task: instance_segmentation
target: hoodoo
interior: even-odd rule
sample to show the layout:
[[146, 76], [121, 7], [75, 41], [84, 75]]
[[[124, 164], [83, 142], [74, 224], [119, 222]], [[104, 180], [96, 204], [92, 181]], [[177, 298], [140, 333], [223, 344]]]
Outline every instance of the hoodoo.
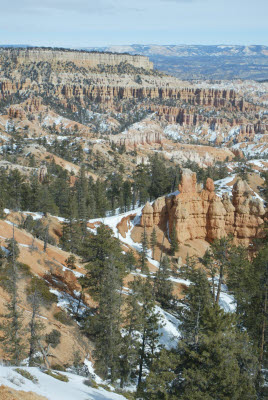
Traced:
[[142, 212], [141, 225], [151, 227], [154, 225], [160, 225], [162, 229], [169, 227], [169, 233], [175, 227], [177, 234], [178, 242], [183, 243], [188, 240], [199, 239], [203, 239], [210, 242], [216, 239], [232, 234], [236, 242], [245, 244], [249, 244], [251, 240], [261, 235], [265, 217], [265, 211], [262, 201], [253, 197], [253, 194], [247, 182], [240, 179], [234, 184], [231, 198], [225, 193], [222, 198], [217, 195], [214, 190], [214, 184], [212, 180], [208, 178], [204, 189], [199, 188], [196, 178], [196, 174], [188, 169], [183, 169], [181, 183], [179, 186], [179, 194], [157, 199], [152, 206], [148, 203], [144, 207]]

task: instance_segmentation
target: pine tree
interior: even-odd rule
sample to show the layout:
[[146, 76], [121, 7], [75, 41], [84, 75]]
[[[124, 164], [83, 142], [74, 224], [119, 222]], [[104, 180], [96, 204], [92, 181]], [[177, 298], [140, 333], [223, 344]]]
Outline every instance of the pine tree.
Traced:
[[133, 281], [129, 285], [130, 292], [126, 299], [126, 311], [124, 321], [124, 332], [123, 336], [121, 353], [120, 362], [120, 386], [124, 387], [125, 384], [129, 383], [133, 383], [136, 381], [136, 377], [135, 373], [138, 362], [139, 336], [138, 330], [140, 329], [141, 323], [141, 294], [140, 290], [142, 283], [142, 277], [135, 277]]
[[121, 303], [122, 299], [120, 295], [121, 281], [119, 272], [111, 258], [109, 261], [105, 262], [101, 288], [99, 298], [99, 303], [98, 312], [91, 320], [93, 330], [96, 338], [94, 355], [96, 358], [96, 371], [106, 379], [110, 379], [112, 383], [119, 377], [119, 366], [122, 341], [121, 337], [120, 328], [121, 317], [120, 312]]
[[130, 271], [135, 270], [136, 268], [136, 259], [133, 250], [131, 250], [127, 252], [125, 256], [125, 265], [127, 270]]
[[17, 259], [19, 254], [19, 250], [14, 235], [14, 224], [13, 226], [13, 238], [9, 241], [8, 250], [9, 250], [8, 261], [5, 267], [8, 281], [7, 287], [10, 297], [10, 301], [7, 305], [8, 313], [2, 316], [2, 322], [0, 327], [3, 333], [1, 341], [4, 345], [4, 351], [9, 357], [13, 365], [18, 365], [24, 355], [25, 347], [23, 340], [22, 318], [22, 314], [19, 308], [18, 301], [19, 303], [18, 290], [18, 280]]
[[122, 253], [121, 245], [118, 239], [114, 237], [111, 229], [102, 224], [97, 229], [97, 234], [88, 234], [85, 239], [83, 248], [81, 254], [87, 263], [85, 267], [88, 272], [82, 279], [84, 287], [86, 288], [95, 301], [99, 301], [104, 273], [107, 261], [112, 257], [114, 266], [117, 269], [122, 280], [126, 272], [125, 267], [125, 257]]
[[86, 166], [82, 165], [79, 172], [79, 176], [77, 181], [76, 182], [77, 205], [78, 217], [81, 224], [81, 229], [83, 236], [84, 237], [86, 233], [87, 225], [88, 214], [87, 209], [87, 203], [86, 205], [87, 199], [88, 187], [86, 178], [85, 173], [85, 167]]
[[123, 184], [123, 200], [124, 204], [125, 212], [129, 210], [130, 210], [131, 203], [132, 197], [131, 186], [131, 182], [129, 180], [125, 180]]
[[175, 400], [179, 398], [172, 393], [172, 384], [176, 379], [176, 373], [174, 367], [177, 363], [177, 357], [176, 352], [164, 349], [158, 354], [158, 356], [152, 364], [149, 374], [146, 380], [146, 399], [151, 400]]
[[155, 309], [155, 302], [153, 292], [153, 288], [150, 281], [150, 279], [148, 276], [141, 284], [140, 288], [139, 288], [141, 296], [142, 306], [141, 310], [140, 325], [138, 329], [141, 335], [140, 340], [138, 352], [138, 372], [137, 393], [143, 393], [144, 383], [143, 379], [144, 377], [144, 368], [150, 369], [152, 363], [156, 356], [157, 352], [159, 349], [159, 339], [160, 335], [158, 330], [160, 325], [160, 317]]
[[31, 315], [31, 319], [29, 325], [29, 329], [30, 335], [29, 342], [30, 346], [28, 358], [28, 365], [33, 367], [34, 363], [34, 357], [39, 347], [39, 342], [41, 338], [41, 332], [44, 328], [44, 324], [37, 320], [37, 317], [40, 310], [41, 296], [38, 287], [36, 279], [32, 278], [33, 279], [32, 284], [29, 289], [27, 299], [31, 307], [32, 312]]
[[155, 248], [157, 244], [157, 237], [155, 227], [154, 227], [152, 232], [151, 234], [150, 241], [150, 245], [152, 249], [152, 258], [155, 259]]
[[67, 215], [66, 221], [63, 224], [61, 242], [65, 250], [75, 253], [79, 253], [81, 249], [81, 239], [82, 233], [80, 224], [78, 221], [78, 214], [77, 205], [74, 192], [70, 190], [67, 209], [66, 211]]
[[224, 237], [216, 240], [215, 239], [211, 246], [211, 251], [214, 262], [217, 272], [219, 276], [218, 281], [216, 297], [216, 303], [219, 304], [221, 290], [225, 275], [227, 272], [228, 268], [230, 265], [230, 255], [232, 250], [232, 246], [231, 239], [229, 236], [228, 238]]
[[173, 285], [171, 281], [169, 280], [170, 276], [170, 264], [168, 256], [164, 256], [160, 263], [159, 268], [155, 275], [155, 296], [156, 300], [160, 303], [163, 308], [169, 308], [171, 304], [171, 301], [173, 297], [172, 292], [173, 294]]
[[210, 250], [206, 250], [206, 251], [203, 257], [201, 258], [199, 258], [199, 260], [204, 266], [208, 272], [211, 279], [212, 294], [214, 301], [215, 303], [216, 301], [216, 293], [215, 295], [216, 289], [216, 278], [218, 271], [218, 267], [216, 263], [214, 261], [213, 256]]
[[151, 173], [150, 185], [149, 189], [150, 199], [153, 199], [159, 197], [163, 194], [168, 193], [168, 192], [170, 188], [170, 183], [168, 173], [166, 166], [165, 161], [163, 157], [159, 157], [157, 153], [151, 157], [150, 160], [150, 175]]
[[170, 235], [170, 252], [173, 257], [175, 254], [179, 249], [177, 233], [176, 229], [175, 220], [173, 223], [172, 231]]
[[205, 272], [197, 267], [195, 261], [192, 259], [187, 259], [187, 265], [185, 268], [185, 273], [184, 277], [192, 282], [185, 292], [185, 296], [181, 302], [181, 306], [178, 311], [178, 318], [181, 322], [180, 329], [183, 338], [187, 340], [189, 344], [197, 345], [198, 343], [201, 330], [201, 321], [206, 310], [212, 306], [213, 300], [208, 280]]
[[99, 217], [105, 217], [106, 212], [109, 208], [109, 203], [107, 199], [106, 192], [106, 188], [105, 183], [104, 183], [99, 179], [98, 178], [94, 186], [94, 200], [96, 208], [96, 216]]
[[262, 370], [266, 370], [268, 363], [268, 319], [267, 315], [268, 305], [268, 247], [266, 242], [260, 248], [255, 258], [249, 263], [243, 248], [238, 248], [232, 255], [230, 259], [230, 264], [227, 281], [228, 286], [237, 303], [237, 315], [241, 329], [246, 329], [252, 341], [254, 342], [258, 352], [259, 366], [259, 370], [257, 382], [257, 389], [259, 398], [265, 398], [265, 387], [262, 387]]
[[142, 249], [139, 254], [139, 264], [141, 268], [141, 272], [146, 274], [149, 273], [149, 269], [147, 263], [148, 245], [148, 243], [146, 231], [146, 227], [144, 225], [144, 230], [141, 239]]
[[256, 399], [256, 395], [254, 386], [254, 382], [256, 375], [256, 360], [253, 354], [253, 349], [249, 342], [246, 333], [239, 333], [235, 327], [233, 316], [226, 314], [216, 304], [206, 309], [200, 320], [200, 332], [198, 343], [192, 343], [185, 339], [180, 342], [178, 348], [178, 358], [176, 382], [174, 385], [174, 393], [180, 396], [181, 400], [196, 399], [217, 399], [221, 400], [230, 399], [238, 400], [243, 399], [251, 400]]

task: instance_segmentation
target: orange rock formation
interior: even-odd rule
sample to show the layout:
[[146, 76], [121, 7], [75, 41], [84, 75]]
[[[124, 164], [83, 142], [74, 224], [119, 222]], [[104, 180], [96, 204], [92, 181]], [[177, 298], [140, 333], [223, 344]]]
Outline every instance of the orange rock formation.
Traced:
[[199, 190], [196, 180], [196, 174], [188, 169], [184, 169], [178, 195], [173, 195], [157, 199], [151, 206], [148, 202], [143, 209], [140, 225], [150, 227], [154, 225], [159, 225], [164, 230], [168, 228], [170, 233], [175, 225], [177, 233], [178, 240], [181, 244], [188, 240], [201, 239], [209, 241], [232, 234], [237, 242], [245, 244], [249, 244], [251, 240], [261, 235], [265, 212], [262, 202], [258, 199], [252, 197], [251, 190], [245, 181], [239, 180], [233, 185], [232, 199], [225, 193], [222, 198], [216, 195], [214, 191], [214, 182], [208, 177], [205, 189]]

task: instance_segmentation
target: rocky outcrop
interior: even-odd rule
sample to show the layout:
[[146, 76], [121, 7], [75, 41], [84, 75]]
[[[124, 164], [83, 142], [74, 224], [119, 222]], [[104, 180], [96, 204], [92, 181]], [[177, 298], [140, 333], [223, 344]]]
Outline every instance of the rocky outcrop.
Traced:
[[[171, 124], [178, 124], [184, 127], [194, 127], [206, 124], [210, 129], [216, 130], [225, 126], [231, 127], [240, 127], [239, 139], [243, 139], [247, 136], [259, 133], [264, 134], [268, 132], [268, 122], [259, 120], [253, 123], [248, 123], [246, 120], [237, 118], [229, 119], [222, 117], [209, 117], [203, 114], [197, 112], [197, 110], [193, 108], [184, 108], [161, 106], [150, 106], [150, 110], [156, 112], [157, 118], [161, 121], [165, 121]], [[231, 108], [232, 110], [243, 111], [239, 104], [233, 104]], [[246, 109], [256, 112], [258, 107], [250, 104]]]
[[28, 112], [29, 113], [37, 113], [41, 111], [43, 107], [42, 106], [42, 99], [39, 97], [30, 97], [30, 98], [25, 101], [25, 102], [18, 105], [13, 105], [9, 107], [8, 112], [8, 117], [10, 118], [25, 119]]
[[237, 242], [245, 244], [249, 244], [251, 240], [261, 235], [264, 221], [265, 210], [261, 201], [252, 197], [252, 191], [246, 182], [239, 180], [233, 185], [232, 199], [226, 194], [221, 198], [215, 194], [213, 181], [208, 177], [205, 189], [200, 189], [197, 184], [196, 178], [196, 174], [188, 169], [184, 169], [178, 195], [174, 195], [158, 199], [151, 206], [148, 202], [143, 210], [140, 225], [151, 227], [158, 224], [164, 231], [168, 225], [170, 233], [175, 225], [177, 233], [178, 240], [181, 244], [188, 240], [201, 239], [209, 241], [232, 234]]
[[149, 118], [134, 124], [127, 130], [120, 134], [111, 136], [110, 141], [122, 146], [123, 144], [127, 147], [136, 147], [137, 145], [141, 145], [157, 143], [161, 144], [163, 136], [162, 130], [159, 125], [155, 122]]
[[46, 175], [47, 177], [47, 171], [48, 173], [46, 165], [41, 165], [38, 171], [38, 179], [40, 183], [44, 182]]

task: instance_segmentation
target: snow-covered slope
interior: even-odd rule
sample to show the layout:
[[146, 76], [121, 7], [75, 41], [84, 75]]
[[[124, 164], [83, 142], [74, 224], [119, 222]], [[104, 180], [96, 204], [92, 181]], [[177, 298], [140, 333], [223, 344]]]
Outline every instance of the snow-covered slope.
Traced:
[[34, 383], [28, 379], [25, 378], [15, 371], [15, 367], [0, 366], [0, 384], [4, 385], [17, 390], [22, 390], [28, 392], [32, 391], [40, 395], [44, 396], [49, 400], [124, 400], [125, 397], [105, 390], [101, 388], [96, 389], [87, 386], [83, 382], [86, 378], [69, 373], [61, 372], [61, 374], [66, 375], [70, 382], [63, 382], [48, 375], [42, 372], [38, 368], [32, 367], [23, 367], [23, 369], [29, 371], [31, 375], [38, 379], [38, 383]]

